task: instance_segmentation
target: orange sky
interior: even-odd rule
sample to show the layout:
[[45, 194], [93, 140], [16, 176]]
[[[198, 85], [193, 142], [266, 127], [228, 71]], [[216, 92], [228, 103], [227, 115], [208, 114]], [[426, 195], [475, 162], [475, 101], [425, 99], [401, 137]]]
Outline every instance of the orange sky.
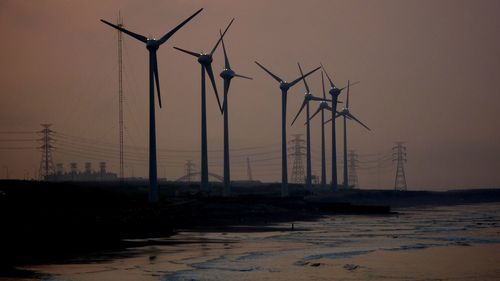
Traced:
[[[157, 110], [158, 143], [161, 150], [159, 175], [175, 179], [183, 174], [185, 160], [199, 161], [199, 153], [185, 150], [199, 150], [200, 121], [199, 64], [192, 58], [171, 48], [177, 46], [195, 51], [210, 50], [217, 39], [219, 28], [223, 28], [233, 16], [236, 20], [227, 35], [226, 44], [234, 71], [254, 77], [253, 81], [233, 80], [229, 103], [232, 148], [259, 147], [252, 151], [234, 152], [233, 179], [246, 179], [246, 153], [255, 160], [252, 165], [254, 178], [277, 182], [280, 177], [279, 159], [259, 162], [259, 159], [279, 157], [280, 127], [280, 94], [276, 83], [252, 62], [257, 60], [283, 78], [290, 80], [298, 77], [297, 60], [308, 70], [322, 62], [338, 84], [343, 86], [348, 79], [362, 81], [352, 89], [351, 111], [374, 130], [370, 133], [354, 123], [349, 124], [349, 145], [359, 153], [362, 161], [371, 161], [374, 154], [388, 152], [396, 140], [406, 141], [408, 148], [407, 178], [410, 189], [431, 189], [498, 186], [500, 182], [500, 133], [497, 121], [500, 104], [500, 95], [497, 80], [500, 73], [500, 25], [498, 1], [235, 1], [40, 1], [0, 1], [0, 131], [38, 131], [40, 123], [52, 123], [56, 132], [108, 143], [118, 143], [116, 32], [100, 22], [101, 17], [114, 22], [120, 9], [127, 28], [141, 34], [159, 37], [202, 6], [205, 10], [176, 34], [158, 51], [160, 79], [164, 108]], [[147, 51], [141, 43], [125, 36], [124, 47], [125, 143], [138, 148], [147, 148], [148, 118]], [[212, 91], [208, 88], [208, 130], [211, 170], [222, 175], [222, 122]], [[39, 166], [39, 151], [0, 149], [0, 177], [5, 177], [5, 166], [9, 167], [10, 176], [19, 178]], [[106, 159], [101, 147], [86, 155], [71, 155], [62, 151], [72, 143], [60, 143], [54, 157], [56, 162], [78, 162], [81, 169], [85, 161], [91, 161], [96, 169], [100, 158], [108, 161], [111, 169], [117, 170], [117, 157]], [[360, 186], [391, 188], [395, 169], [388, 168], [378, 176], [376, 170], [360, 170], [358, 174]], [[144, 176], [148, 173], [145, 161], [146, 150], [130, 154], [126, 170], [127, 175]], [[302, 100], [304, 89], [301, 83], [289, 91], [288, 118], [290, 123]], [[313, 124], [313, 172], [319, 175], [320, 130], [318, 119]], [[0, 147], [24, 146], [26, 143], [10, 143], [2, 140], [28, 137], [0, 133]], [[308, 80], [314, 94], [321, 94], [319, 71]], [[213, 66], [218, 74], [222, 68], [222, 51], [217, 50]], [[289, 135], [306, 132], [298, 121], [289, 131]], [[339, 152], [343, 142], [339, 129]]]

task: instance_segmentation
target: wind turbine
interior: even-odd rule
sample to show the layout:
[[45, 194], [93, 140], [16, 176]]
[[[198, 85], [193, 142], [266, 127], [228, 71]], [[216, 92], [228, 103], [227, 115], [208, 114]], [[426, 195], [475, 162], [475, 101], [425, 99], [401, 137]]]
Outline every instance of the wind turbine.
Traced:
[[230, 196], [231, 192], [230, 185], [230, 168], [229, 145], [229, 141], [228, 112], [228, 94], [231, 81], [234, 77], [238, 77], [253, 80], [253, 78], [241, 75], [234, 72], [231, 68], [224, 43], [223, 36], [222, 32], [220, 31], [221, 40], [224, 54], [224, 68], [220, 75], [224, 82], [224, 97], [223, 104], [224, 126], [224, 192], [223, 190], [224, 196]]
[[282, 176], [281, 197], [288, 197], [288, 182], [287, 159], [287, 153], [286, 130], [286, 116], [287, 94], [289, 89], [303, 79], [319, 69], [320, 66], [304, 75], [302, 75], [298, 78], [292, 81], [293, 82], [288, 82], [278, 77], [256, 61], [254, 62], [273, 78], [279, 82], [279, 86], [281, 90], [282, 102]]
[[[336, 159], [337, 155], [336, 144], [336, 124], [335, 119], [333, 119], [332, 126], [332, 177], [331, 182], [333, 190], [337, 190], [338, 186], [337, 165]], [[324, 108], [332, 112], [332, 119], [337, 113], [337, 107], [338, 103], [341, 103], [338, 98], [342, 91], [348, 86], [338, 89], [328, 74], [326, 70], [321, 63], [321, 66], [328, 79], [330, 84], [330, 88], [329, 93], [332, 98], [332, 108]], [[358, 81], [351, 84], [351, 86], [360, 82]], [[313, 116], [317, 114], [318, 110]], [[324, 124], [326, 123], [322, 122], [324, 126]], [[323, 83], [323, 77], [322, 80]]]
[[157, 166], [156, 143], [155, 111], [154, 93], [155, 81], [157, 90], [159, 106], [162, 107], [160, 92], [158, 70], [157, 56], [156, 53], [160, 46], [166, 42], [174, 34], [188, 22], [204, 9], [199, 9], [199, 10], [182, 22], [159, 39], [152, 38], [148, 38], [142, 35], [130, 31], [122, 27], [113, 24], [107, 21], [101, 19], [102, 22], [146, 44], [146, 47], [149, 52], [149, 82], [150, 94], [149, 109], [150, 113], [149, 140], [149, 183], [150, 187], [149, 194], [149, 202], [157, 202], [159, 199], [159, 194], [157, 178]]
[[[344, 189], [348, 189], [348, 180], [347, 157], [347, 119], [356, 121], [358, 123], [367, 129], [371, 131], [371, 129], [369, 128], [353, 115], [349, 110], [349, 88], [350, 84], [348, 79], [347, 89], [346, 106], [334, 117], [336, 118], [340, 116], [343, 116], [344, 131], [344, 157], [343, 161], [344, 167], [343, 174], [344, 172], [344, 180], [343, 187]], [[325, 122], [326, 123], [335, 119], [331, 119]], [[333, 160], [331, 161], [335, 160], [337, 159], [331, 159]]]
[[173, 48], [190, 55], [196, 57], [201, 66], [201, 137], [201, 190], [207, 192], [209, 191], [208, 172], [208, 159], [207, 136], [206, 104], [205, 72], [207, 73], [211, 81], [220, 111], [223, 113], [223, 109], [221, 105], [218, 93], [212, 68], [213, 55], [226, 32], [233, 22], [234, 17], [230, 22], [221, 36], [215, 45], [209, 53], [203, 53], [205, 52], [198, 53], [175, 47]]
[[312, 100], [316, 101], [320, 101], [325, 104], [327, 100], [323, 94], [323, 98], [316, 97], [311, 94], [309, 87], [305, 78], [302, 71], [300, 64], [298, 63], [299, 70], [302, 77], [303, 77], [303, 81], [305, 86], [306, 92], [304, 95], [304, 99], [300, 108], [298, 112], [290, 125], [294, 126], [293, 125], [304, 108], [306, 108], [306, 165], [306, 188], [312, 188], [311, 155], [311, 148], [310, 125], [310, 121], [309, 123], [310, 113], [309, 102]]
[[[324, 110], [328, 110], [334, 112], [334, 110], [326, 101], [326, 97], [324, 83], [324, 76], [322, 70], [321, 75], [322, 87], [323, 99], [315, 113], [311, 116], [309, 120], [313, 119], [321, 111], [321, 146], [322, 150], [321, 151], [321, 163], [322, 161], [321, 169], [321, 186], [324, 187], [326, 186], [326, 166], [325, 143], [325, 133], [324, 124], [325, 126], [324, 117]], [[336, 164], [335, 167], [335, 174], [332, 174], [332, 183], [334, 177], [336, 183]], [[334, 98], [334, 103], [340, 102]], [[334, 146], [335, 144], [334, 140], [333, 142]]]

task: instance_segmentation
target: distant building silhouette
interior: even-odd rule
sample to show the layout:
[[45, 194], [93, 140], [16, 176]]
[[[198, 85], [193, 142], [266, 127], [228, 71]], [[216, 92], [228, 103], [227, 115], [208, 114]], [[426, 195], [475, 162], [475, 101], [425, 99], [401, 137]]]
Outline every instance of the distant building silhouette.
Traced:
[[47, 181], [85, 181], [116, 181], [119, 179], [117, 174], [115, 173], [108, 172], [106, 166], [106, 162], [99, 162], [99, 170], [97, 171], [92, 170], [92, 165], [90, 162], [86, 162], [84, 171], [79, 171], [78, 168], [77, 163], [73, 162], [70, 165], [70, 172], [64, 172], [64, 166], [61, 162], [56, 164], [56, 173], [49, 175], [44, 178]]

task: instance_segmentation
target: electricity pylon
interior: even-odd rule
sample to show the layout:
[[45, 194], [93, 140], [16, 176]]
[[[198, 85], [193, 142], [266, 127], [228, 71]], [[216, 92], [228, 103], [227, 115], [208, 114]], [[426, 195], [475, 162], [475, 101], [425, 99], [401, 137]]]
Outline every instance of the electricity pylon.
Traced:
[[394, 147], [392, 148], [393, 152], [393, 162], [395, 161], [397, 162], [394, 189], [397, 190], [402, 191], [406, 191], [407, 189], [406, 177], [405, 174], [404, 165], [407, 161], [407, 158], [406, 147], [403, 142], [396, 142]]

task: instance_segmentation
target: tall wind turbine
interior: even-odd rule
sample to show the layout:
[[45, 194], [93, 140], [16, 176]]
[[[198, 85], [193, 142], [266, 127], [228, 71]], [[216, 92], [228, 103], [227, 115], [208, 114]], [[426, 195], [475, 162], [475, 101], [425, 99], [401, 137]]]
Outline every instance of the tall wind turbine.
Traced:
[[228, 94], [231, 81], [234, 77], [238, 77], [253, 80], [253, 78], [238, 74], [234, 72], [231, 68], [227, 54], [223, 38], [222, 32], [220, 31], [221, 40], [223, 49], [224, 57], [224, 70], [220, 73], [220, 77], [224, 80], [224, 97], [223, 104], [224, 126], [224, 187], [223, 196], [230, 196], [231, 192], [230, 183], [230, 168], [229, 145], [229, 141], [228, 110]]
[[279, 82], [279, 86], [281, 90], [282, 102], [282, 176], [281, 197], [288, 197], [288, 180], [287, 157], [287, 153], [286, 130], [286, 116], [287, 94], [289, 89], [303, 79], [319, 69], [320, 66], [304, 75], [302, 75], [298, 78], [292, 81], [293, 82], [288, 82], [278, 77], [256, 61], [254, 62], [273, 78]]
[[218, 93], [212, 68], [213, 55], [226, 32], [235, 19], [232, 19], [222, 35], [220, 37], [215, 45], [209, 53], [203, 53], [205, 52], [198, 53], [175, 47], [174, 48], [190, 55], [196, 57], [201, 66], [201, 190], [205, 192], [209, 192], [208, 169], [208, 159], [207, 136], [206, 104], [206, 96], [205, 73], [207, 73], [211, 81], [218, 104], [220, 112], [223, 113], [223, 109], [221, 105]]
[[149, 183], [150, 187], [149, 194], [149, 202], [157, 202], [159, 199], [159, 194], [157, 178], [157, 166], [156, 143], [156, 139], [154, 95], [155, 80], [157, 90], [159, 106], [162, 107], [161, 100], [159, 82], [157, 57], [156, 53], [159, 47], [163, 44], [181, 28], [204, 9], [200, 9], [178, 25], [159, 39], [152, 38], [148, 38], [142, 35], [130, 31], [122, 27], [113, 24], [107, 21], [101, 19], [102, 22], [121, 31], [126, 34], [146, 44], [146, 47], [149, 52], [149, 84], [150, 94], [149, 109], [150, 113], [149, 142]]
[[[342, 88], [338, 89], [322, 64], [321, 66], [326, 75], [328, 79], [330, 84], [330, 88], [329, 93], [332, 98], [332, 105], [331, 109], [327, 109], [332, 112], [333, 123], [332, 121], [332, 175], [331, 184], [333, 190], [337, 190], [338, 186], [337, 165], [336, 159], [337, 155], [336, 144], [336, 123], [334, 118], [337, 113], [337, 105], [341, 102], [337, 99], [341, 93], [347, 86]], [[351, 86], [360, 82], [358, 81], [351, 84]]]
[[[321, 154], [321, 186], [324, 187], [326, 186], [326, 165], [325, 144], [325, 131], [324, 127], [325, 123], [324, 116], [324, 110], [328, 110], [334, 112], [333, 117], [335, 114], [332, 107], [330, 107], [326, 101], [322, 101], [319, 106], [315, 113], [311, 116], [309, 120], [314, 118], [321, 111], [321, 149], [322, 147]], [[322, 70], [321, 75], [322, 87], [323, 99], [326, 100], [326, 96], [324, 84], [324, 76]], [[336, 181], [336, 163], [334, 164], [335, 172], [332, 176], [332, 182], [334, 181], [333, 179], [335, 176], [335, 183]], [[335, 100], [334, 102], [335, 104], [339, 101]], [[332, 143], [335, 145], [335, 142]]]
[[311, 94], [309, 87], [305, 78], [302, 71], [300, 64], [298, 63], [299, 70], [301, 75], [302, 76], [306, 91], [305, 93], [303, 102], [298, 112], [290, 125], [294, 126], [293, 125], [304, 108], [306, 108], [306, 188], [312, 188], [311, 153], [311, 147], [310, 126], [310, 121], [309, 123], [310, 115], [310, 110], [309, 103], [311, 100], [324, 102], [327, 101], [323, 94], [323, 98], [316, 97]]
[[[347, 119], [356, 121], [358, 123], [364, 127], [368, 130], [371, 130], [351, 113], [350, 114], [349, 105], [349, 88], [350, 84], [348, 80], [347, 90], [346, 105], [339, 114], [338, 114], [334, 117], [336, 118], [340, 116], [343, 116], [344, 131], [344, 156], [343, 160], [344, 168], [343, 172], [344, 174], [344, 180], [343, 187], [344, 189], [348, 189], [348, 179], [347, 156]], [[327, 121], [325, 122], [328, 122], [333, 120], [335, 119], [331, 119]]]

